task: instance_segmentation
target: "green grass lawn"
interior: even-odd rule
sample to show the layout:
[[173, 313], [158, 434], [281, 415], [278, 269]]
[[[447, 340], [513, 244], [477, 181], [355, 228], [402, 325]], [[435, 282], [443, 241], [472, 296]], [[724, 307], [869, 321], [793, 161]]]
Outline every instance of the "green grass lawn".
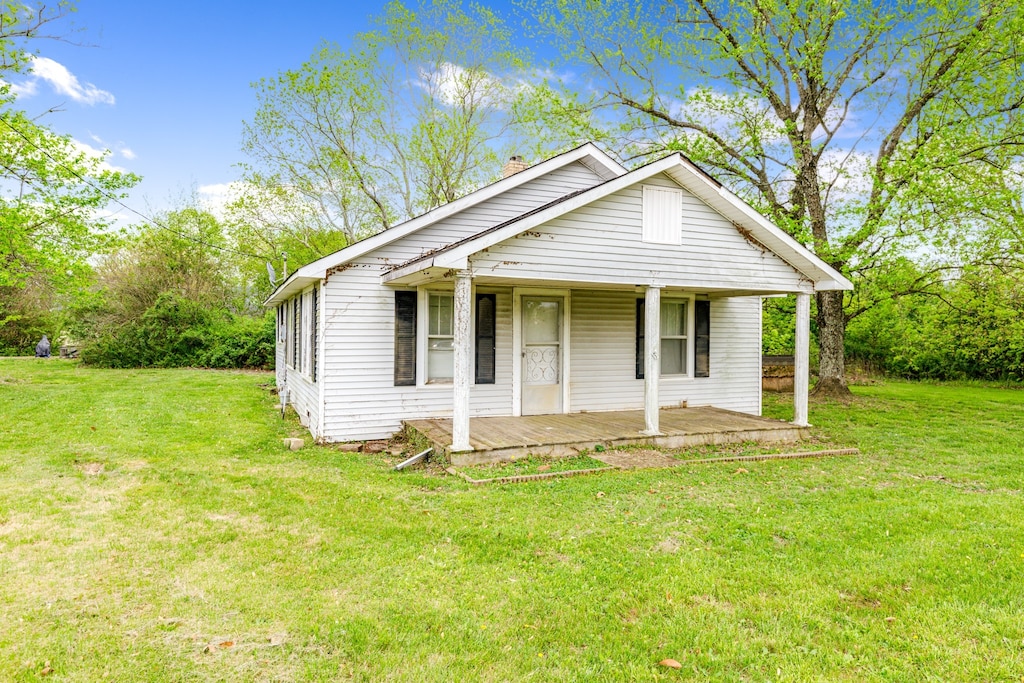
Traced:
[[[816, 436], [831, 447], [858, 446], [863, 455], [810, 460], [724, 463], [480, 487], [427, 470], [392, 473], [383, 459], [315, 447], [286, 452], [280, 439], [300, 430], [271, 411], [270, 375], [225, 372], [91, 370], [68, 362], [0, 359], [0, 680], [185, 680], [449, 680], [1017, 681], [1024, 672], [1024, 390], [889, 382], [856, 388], [853, 404], [812, 403]], [[766, 414], [786, 418], [788, 399], [768, 398]], [[658, 667], [665, 657], [680, 661], [682, 670]]]

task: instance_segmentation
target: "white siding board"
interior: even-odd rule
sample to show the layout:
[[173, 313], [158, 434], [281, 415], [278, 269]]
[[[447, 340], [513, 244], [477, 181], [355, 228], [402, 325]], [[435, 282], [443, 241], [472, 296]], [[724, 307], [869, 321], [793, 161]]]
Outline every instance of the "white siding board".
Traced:
[[[635, 339], [636, 293], [586, 290], [574, 290], [572, 294], [571, 369], [571, 411], [602, 411], [644, 408], [644, 381], [635, 378]], [[711, 300], [710, 378], [685, 378], [663, 377], [660, 382], [660, 406], [676, 406], [685, 399], [690, 406], [709, 405], [754, 414], [760, 413], [760, 297], [745, 297]]]
[[[645, 243], [642, 239], [643, 212], [641, 184], [637, 184], [579, 209], [473, 256], [471, 261], [474, 269], [482, 274], [532, 279], [632, 284], [648, 283], [653, 279], [666, 286], [703, 290], [729, 288], [757, 288], [767, 290], [796, 291], [810, 287], [797, 271], [777, 256], [748, 242], [731, 223], [695, 197], [683, 190], [683, 237], [681, 246]], [[671, 184], [669, 179], [655, 177], [651, 179]]]
[[[282, 344], [278, 344], [277, 360], [280, 364], [277, 369], [279, 387], [283, 384], [287, 389], [288, 404], [292, 406], [299, 418], [301, 423], [309, 429], [314, 438], [318, 438], [321, 434], [320, 428], [321, 402], [320, 387], [311, 381], [302, 370], [291, 366], [291, 358], [286, 358]], [[297, 296], [306, 296], [303, 302], [303, 320], [298, 338], [293, 343], [306, 344], [303, 355], [303, 364], [308, 367], [309, 350], [308, 346], [309, 334], [309, 297], [301, 293]], [[291, 312], [294, 297], [285, 302]], [[288, 335], [294, 335], [293, 326], [288, 325]]]
[[[451, 416], [453, 388], [449, 385], [394, 387], [393, 382], [394, 322], [394, 289], [380, 284], [380, 277], [385, 268], [470, 236], [576, 190], [590, 187], [603, 181], [597, 174], [578, 161], [437, 223], [355, 260], [350, 267], [329, 277], [322, 290], [324, 302], [323, 368], [324, 438], [330, 441], [386, 437], [398, 430], [402, 419]], [[471, 389], [471, 415], [508, 415], [511, 410], [511, 338], [511, 290], [480, 288], [476, 290], [497, 292], [496, 381], [494, 385], [474, 385]]]

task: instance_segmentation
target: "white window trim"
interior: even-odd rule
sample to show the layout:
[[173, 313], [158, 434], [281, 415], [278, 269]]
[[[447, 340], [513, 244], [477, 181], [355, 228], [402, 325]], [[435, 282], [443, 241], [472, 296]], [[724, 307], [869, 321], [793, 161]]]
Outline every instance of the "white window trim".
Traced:
[[[686, 302], [686, 345], [687, 357], [685, 374], [659, 374], [660, 378], [667, 381], [690, 380], [694, 378], [695, 364], [695, 295], [689, 294], [668, 292], [662, 291], [661, 304], [676, 302]], [[659, 342], [659, 357], [661, 339], [665, 338], [663, 334]]]
[[[661, 304], [674, 301], [683, 301], [687, 303], [687, 319], [686, 323], [687, 337], [687, 366], [685, 374], [675, 374], [671, 375], [659, 374], [660, 380], [671, 383], [686, 382], [694, 380], [695, 364], [695, 305], [696, 295], [692, 293], [676, 292], [662, 290], [661, 297]], [[660, 363], [660, 345], [661, 339], [659, 339], [659, 365]], [[635, 381], [642, 383], [644, 379], [639, 379]], [[641, 294], [637, 300], [644, 299]]]
[[[416, 353], [417, 357], [416, 370], [416, 387], [440, 387], [450, 389], [453, 385], [453, 380], [439, 381], [428, 381], [429, 323], [429, 295], [446, 295], [454, 297], [454, 287], [440, 287], [435, 285], [419, 286], [417, 290]], [[472, 331], [475, 352], [475, 315], [474, 316]], [[474, 284], [472, 296], [475, 302], [475, 286]]]

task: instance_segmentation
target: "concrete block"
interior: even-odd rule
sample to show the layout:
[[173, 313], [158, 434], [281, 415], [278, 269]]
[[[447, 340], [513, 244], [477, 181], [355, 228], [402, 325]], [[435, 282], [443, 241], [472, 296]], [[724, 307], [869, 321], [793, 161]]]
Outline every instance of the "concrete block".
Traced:
[[284, 438], [284, 446], [292, 451], [296, 451], [304, 447], [304, 440], [299, 438]]

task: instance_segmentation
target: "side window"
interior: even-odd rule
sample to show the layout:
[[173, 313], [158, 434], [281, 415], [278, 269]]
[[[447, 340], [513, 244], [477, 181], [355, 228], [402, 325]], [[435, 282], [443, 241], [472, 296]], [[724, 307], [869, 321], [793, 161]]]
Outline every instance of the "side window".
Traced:
[[453, 380], [454, 356], [454, 298], [453, 294], [437, 293], [429, 293], [428, 298], [427, 348], [427, 382], [449, 382]]

